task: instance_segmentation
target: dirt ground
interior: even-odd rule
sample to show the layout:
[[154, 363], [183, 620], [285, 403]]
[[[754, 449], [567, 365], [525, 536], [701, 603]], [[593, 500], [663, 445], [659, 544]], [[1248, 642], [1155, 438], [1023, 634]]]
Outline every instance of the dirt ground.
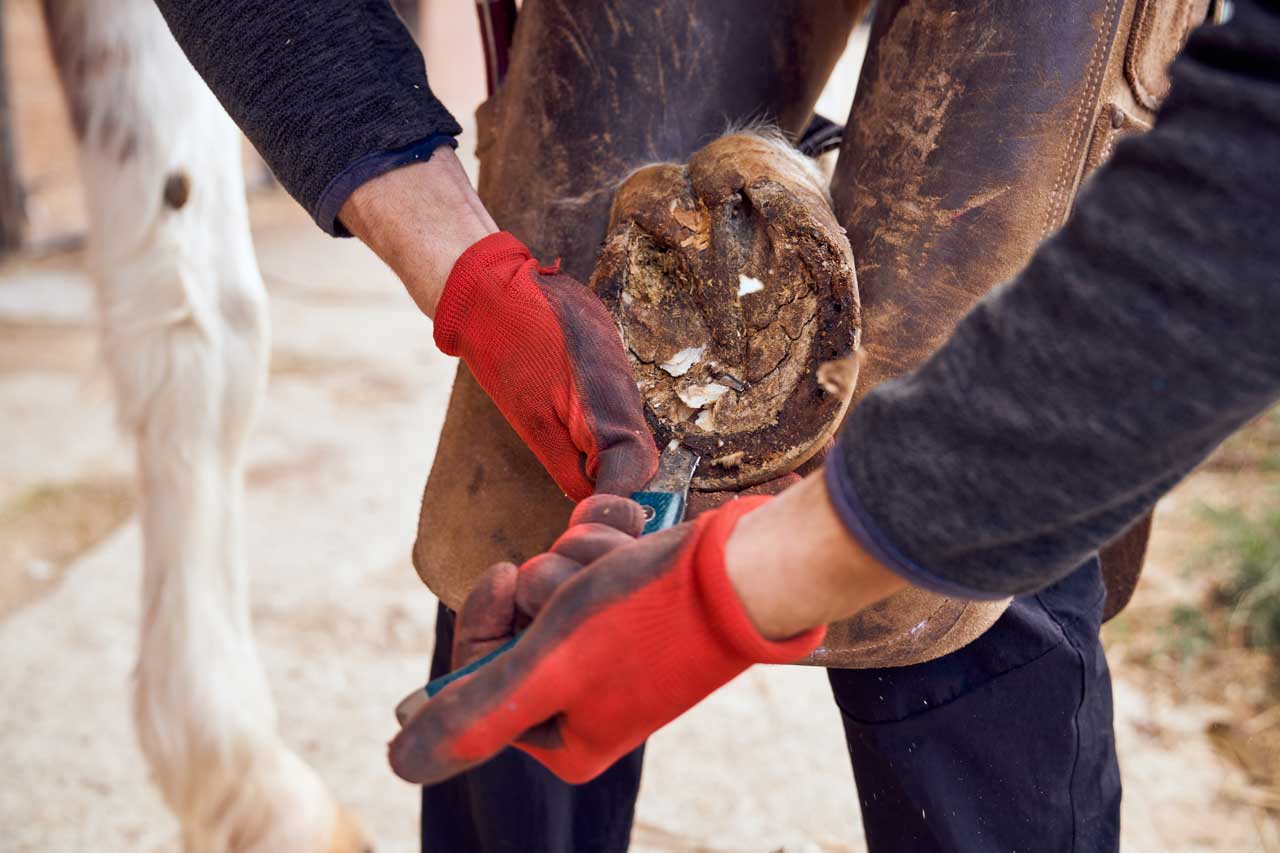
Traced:
[[[325, 238], [285, 195], [271, 190], [252, 199], [255, 242], [271, 298], [274, 344], [269, 396], [251, 441], [247, 497], [247, 549], [252, 568], [254, 628], [275, 690], [284, 735], [374, 830], [380, 851], [415, 850], [416, 792], [386, 770], [383, 747], [393, 728], [392, 705], [425, 674], [435, 602], [418, 581], [408, 560], [422, 485], [435, 445], [454, 368], [432, 345], [429, 326], [388, 271], [358, 243]], [[129, 725], [129, 678], [136, 647], [140, 552], [130, 448], [114, 429], [109, 383], [96, 353], [93, 296], [77, 249], [28, 255], [0, 266], [0, 448], [0, 601], [0, 851], [169, 851], [177, 849], [176, 827], [149, 783]], [[638, 851], [864, 851], [840, 725], [820, 670], [758, 667], [714, 695], [652, 739], [633, 840]], [[1200, 534], [1194, 509], [1202, 502], [1237, 500], [1253, 481], [1209, 471], [1196, 475], [1161, 506], [1151, 561], [1133, 610], [1107, 631], [1115, 671], [1116, 729], [1125, 784], [1124, 845], [1129, 852], [1280, 850], [1274, 815], [1256, 803], [1245, 768], [1222, 752], [1211, 725], [1259, 705], [1259, 671], [1222, 669], [1216, 682], [1188, 683], [1149, 652], [1173, 603], [1199, 601], [1203, 584], [1187, 571]], [[56, 246], [81, 229], [73, 153], [64, 132], [31, 0], [10, 0], [7, 36], [38, 248]], [[458, 103], [475, 102], [474, 80], [454, 65]], [[447, 20], [433, 31], [437, 41], [449, 36]]]

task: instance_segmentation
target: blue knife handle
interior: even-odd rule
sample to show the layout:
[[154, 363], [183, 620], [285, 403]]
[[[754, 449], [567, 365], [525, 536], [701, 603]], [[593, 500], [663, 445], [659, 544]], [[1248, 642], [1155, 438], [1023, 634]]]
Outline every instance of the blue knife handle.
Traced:
[[647, 521], [640, 535], [648, 535], [674, 526], [682, 520], [685, 512], [686, 498], [683, 493], [642, 491], [631, 494], [631, 499], [640, 504], [645, 511]]
[[451, 683], [475, 671], [504, 654], [512, 648], [523, 634], [522, 632], [498, 648], [458, 669], [429, 682], [425, 687], [428, 697], [433, 697]]
[[[686, 496], [681, 493], [641, 491], [632, 494], [631, 498], [644, 508], [647, 521], [640, 535], [648, 535], [674, 526], [683, 520], [686, 506]], [[425, 687], [428, 697], [434, 697], [448, 685], [488, 664], [513, 648], [524, 632], [520, 633], [500, 647], [460, 668], [429, 682]]]

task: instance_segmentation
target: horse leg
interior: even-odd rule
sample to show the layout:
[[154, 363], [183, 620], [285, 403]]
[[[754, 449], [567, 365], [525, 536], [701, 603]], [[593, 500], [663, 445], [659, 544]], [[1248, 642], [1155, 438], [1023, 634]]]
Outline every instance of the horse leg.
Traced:
[[113, 377], [122, 425], [136, 438], [143, 502], [144, 571], [142, 641], [135, 676], [134, 711], [139, 741], [163, 796], [181, 823], [184, 849], [193, 853], [233, 851], [324, 851], [361, 849], [360, 831], [337, 805], [314, 771], [285, 746], [276, 731], [275, 709], [250, 629], [246, 572], [241, 553], [242, 485], [245, 440], [263, 392], [268, 352], [267, 301], [250, 240], [237, 131], [181, 53], [150, 0], [45, 0], [44, 9], [53, 52], [76, 133], [90, 224], [89, 253], [100, 306], [104, 355]]

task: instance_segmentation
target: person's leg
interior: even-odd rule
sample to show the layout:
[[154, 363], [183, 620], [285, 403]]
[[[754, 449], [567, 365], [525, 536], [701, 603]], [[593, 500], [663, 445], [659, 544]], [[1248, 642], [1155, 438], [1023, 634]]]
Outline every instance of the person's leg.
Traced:
[[[445, 782], [423, 788], [421, 834], [423, 853], [497, 853], [504, 850], [513, 853], [612, 853], [627, 850], [644, 751], [642, 746], [589, 784], [575, 786], [564, 783], [523, 752], [510, 747], [485, 764]], [[435, 678], [448, 672], [455, 614], [441, 605], [437, 613], [436, 644], [429, 677]]]
[[[510, 71], [500, 93], [479, 110], [480, 196], [499, 225], [523, 240], [547, 260], [562, 256], [565, 269], [585, 282], [606, 229], [610, 202], [618, 182], [635, 168], [654, 161], [681, 160], [737, 122], [771, 119], [790, 132], [800, 131], [867, 0], [623, 0], [527, 1], [522, 5]], [[447, 606], [459, 607], [474, 578], [496, 560], [523, 560], [546, 548], [565, 525], [571, 506], [463, 367], [456, 381], [423, 504], [414, 561], [420, 575]], [[508, 750], [481, 768], [423, 792], [423, 851], [606, 851], [626, 849], [639, 780], [642, 751], [637, 751], [598, 779], [577, 788], [562, 783], [518, 751]], [[447, 672], [451, 642], [448, 615], [441, 609], [432, 676]]]
[[1113, 851], [1119, 847], [1120, 780], [1113, 735], [1110, 678], [1098, 633], [1105, 594], [1096, 558], [1061, 582], [1037, 595], [1018, 599], [989, 631], [967, 647], [932, 662], [894, 669], [828, 671], [842, 719], [859, 794], [865, 833], [871, 853], [950, 851]]

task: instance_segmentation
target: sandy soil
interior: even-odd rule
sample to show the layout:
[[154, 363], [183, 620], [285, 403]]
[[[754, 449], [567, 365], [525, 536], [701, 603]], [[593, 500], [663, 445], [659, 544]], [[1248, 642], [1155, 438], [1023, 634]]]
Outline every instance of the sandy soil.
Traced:
[[[383, 850], [413, 850], [415, 793], [391, 777], [382, 762], [382, 745], [392, 730], [391, 706], [424, 672], [435, 602], [417, 581], [407, 559], [422, 484], [440, 424], [452, 366], [433, 351], [428, 328], [388, 272], [360, 246], [322, 237], [288, 200], [272, 194], [254, 201], [257, 243], [271, 292], [276, 345], [268, 402], [250, 448], [248, 549], [254, 573], [254, 622], [279, 702], [285, 735], [374, 827]], [[149, 785], [127, 721], [128, 683], [134, 650], [140, 553], [127, 446], [113, 431], [107, 385], [94, 349], [90, 292], [74, 254], [9, 265], [0, 272], [0, 442], [18, 451], [0, 457], [0, 688], [9, 699], [0, 708], [1, 850], [172, 850], [175, 828]], [[635, 836], [637, 850], [862, 850], [856, 805], [838, 724], [821, 672], [794, 667], [752, 671], [653, 739]], [[1126, 781], [1125, 830], [1127, 850], [1261, 850], [1255, 814], [1228, 795], [1244, 787], [1242, 772], [1216, 755], [1204, 728], [1227, 712], [1224, 704], [1172, 704], [1121, 663], [1116, 683], [1118, 732]], [[1141, 593], [1181, 579], [1181, 554], [1160, 555]], [[1177, 495], [1161, 516], [1179, 512]]]
[[[447, 399], [453, 365], [433, 349], [429, 327], [388, 271], [359, 244], [325, 238], [282, 194], [264, 193], [252, 205], [257, 249], [271, 295], [275, 345], [268, 401], [251, 440], [247, 525], [255, 630], [275, 689], [285, 737], [370, 824], [383, 851], [415, 850], [416, 792], [391, 776], [382, 759], [395, 701], [423, 677], [431, 644], [434, 600], [418, 582], [408, 560], [420, 494]], [[148, 782], [128, 720], [129, 674], [136, 648], [140, 551], [130, 449], [113, 428], [110, 390], [96, 352], [91, 288], [74, 251], [10, 262], [0, 269], [0, 445], [10, 450], [0, 455], [0, 693], [0, 851], [175, 851], [177, 829]], [[839, 724], [821, 671], [798, 668], [754, 669], [656, 736], [651, 744], [634, 839], [640, 851], [858, 851], [864, 849]], [[1239, 803], [1243, 771], [1218, 755], [1204, 731], [1227, 703], [1176, 702], [1124, 659], [1116, 668], [1117, 731], [1125, 779], [1125, 847], [1132, 851], [1239, 851], [1261, 849], [1269, 829], [1261, 812]], [[8, 2], [10, 47], [19, 47], [18, 102], [25, 125], [24, 166], [34, 183], [35, 229], [44, 238], [79, 229], [72, 151], [60, 129], [30, 0]], [[1185, 560], [1175, 535], [1193, 493], [1162, 509], [1155, 559], [1140, 595], [1178, 583]]]

